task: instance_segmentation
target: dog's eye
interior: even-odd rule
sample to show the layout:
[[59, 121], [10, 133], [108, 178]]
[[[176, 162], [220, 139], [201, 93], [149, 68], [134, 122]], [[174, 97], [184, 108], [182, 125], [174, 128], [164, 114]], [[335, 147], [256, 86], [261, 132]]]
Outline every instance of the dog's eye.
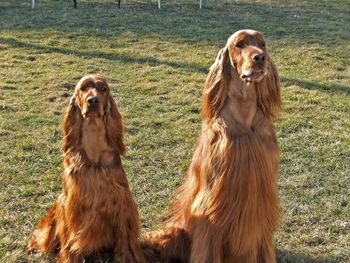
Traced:
[[103, 93], [104, 92], [106, 91], [106, 86], [101, 86], [100, 89]]
[[85, 86], [81, 86], [80, 90], [83, 91], [84, 91], [88, 88]]
[[237, 48], [243, 48], [244, 47], [244, 43], [242, 42], [238, 42], [236, 45]]

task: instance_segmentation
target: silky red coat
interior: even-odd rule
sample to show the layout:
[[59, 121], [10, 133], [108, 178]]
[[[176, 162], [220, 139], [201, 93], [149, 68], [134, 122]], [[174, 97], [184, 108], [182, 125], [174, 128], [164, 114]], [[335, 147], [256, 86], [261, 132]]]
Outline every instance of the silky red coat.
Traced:
[[201, 132], [187, 175], [177, 194], [170, 211], [171, 219], [163, 229], [148, 236], [145, 241], [147, 245], [156, 248], [165, 262], [218, 263], [272, 263], [276, 262], [273, 238], [280, 214], [279, 198], [276, 186], [279, 168], [279, 150], [273, 121], [281, 106], [280, 88], [278, 72], [267, 52], [265, 41], [261, 33], [253, 30], [242, 30], [235, 33], [229, 38], [225, 47], [220, 50], [215, 62], [211, 67], [205, 85], [202, 108], [203, 118]]
[[34, 232], [28, 246], [29, 251], [37, 249], [49, 253], [58, 252], [57, 263], [82, 263], [87, 256], [96, 251], [107, 249], [114, 251], [115, 260], [122, 263], [135, 263], [144, 262], [139, 242], [139, 219], [137, 209], [130, 192], [127, 180], [120, 157], [125, 151], [123, 140], [123, 133], [124, 129], [121, 116], [113, 99], [106, 81], [102, 77], [95, 75], [90, 75], [81, 79], [77, 85], [64, 119], [63, 126], [64, 137], [63, 150], [64, 158], [62, 180], [62, 191], [54, 205], [50, 209], [47, 216], [43, 218]]

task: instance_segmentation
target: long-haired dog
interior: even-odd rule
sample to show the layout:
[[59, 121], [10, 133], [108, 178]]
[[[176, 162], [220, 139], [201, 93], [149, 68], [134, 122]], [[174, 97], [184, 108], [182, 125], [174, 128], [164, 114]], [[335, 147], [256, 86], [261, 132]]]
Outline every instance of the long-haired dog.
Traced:
[[162, 258], [168, 262], [215, 263], [276, 263], [273, 237], [279, 217], [279, 199], [276, 185], [279, 168], [279, 152], [273, 120], [281, 106], [280, 88], [278, 72], [267, 52], [265, 41], [261, 33], [253, 30], [242, 30], [235, 33], [229, 38], [225, 47], [221, 49], [207, 77], [203, 96], [202, 113], [203, 119], [201, 132], [187, 176], [179, 190], [170, 212], [172, 216], [168, 224], [163, 230], [148, 236], [144, 243], [158, 249]]
[[75, 91], [65, 116], [63, 124], [64, 139], [63, 148], [64, 161], [62, 192], [53, 206], [49, 210], [47, 216], [43, 218], [34, 232], [28, 246], [29, 251], [37, 249], [46, 252], [58, 252], [57, 262], [64, 263], [77, 263], [84, 262], [84, 258], [93, 252], [104, 249], [113, 249], [116, 262], [127, 263], [143, 262], [143, 257], [139, 242], [139, 218], [136, 206], [130, 192], [127, 179], [121, 161], [121, 156], [125, 151], [123, 140], [123, 128], [122, 118], [105, 80], [97, 75], [89, 75], [81, 79], [76, 86]]

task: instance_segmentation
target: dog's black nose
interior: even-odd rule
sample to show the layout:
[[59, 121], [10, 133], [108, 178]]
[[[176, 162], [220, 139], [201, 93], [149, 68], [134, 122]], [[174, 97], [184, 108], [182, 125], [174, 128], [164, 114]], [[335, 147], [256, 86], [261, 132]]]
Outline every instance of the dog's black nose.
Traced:
[[265, 53], [257, 53], [259, 54], [254, 54], [252, 57], [252, 59], [256, 62], [265, 61]]
[[87, 101], [89, 105], [95, 105], [99, 103], [99, 100], [97, 96], [91, 96], [87, 98]]

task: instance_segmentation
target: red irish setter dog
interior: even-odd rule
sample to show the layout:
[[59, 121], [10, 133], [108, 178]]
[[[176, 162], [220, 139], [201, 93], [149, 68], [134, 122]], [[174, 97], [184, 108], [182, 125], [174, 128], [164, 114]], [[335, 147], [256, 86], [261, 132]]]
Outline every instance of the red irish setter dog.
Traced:
[[125, 151], [123, 140], [123, 127], [122, 118], [112, 97], [108, 85], [102, 77], [95, 75], [89, 75], [81, 79], [78, 83], [64, 119], [63, 127], [64, 135], [63, 153], [64, 157], [62, 180], [63, 178], [62, 191], [53, 207], [48, 211], [48, 215], [41, 220], [30, 241], [28, 247], [29, 251], [36, 249], [47, 252], [59, 252], [57, 262], [64, 263], [84, 263], [84, 258], [93, 252], [103, 249], [113, 249], [116, 261], [122, 263], [137, 263], [144, 262], [139, 242], [139, 220], [137, 208], [131, 195], [120, 157]]
[[164, 229], [147, 237], [145, 243], [158, 249], [163, 260], [167, 262], [215, 263], [276, 263], [273, 237], [279, 217], [279, 199], [276, 185], [279, 168], [279, 149], [273, 122], [281, 106], [280, 88], [278, 72], [267, 52], [265, 41], [261, 33], [253, 30], [242, 30], [235, 33], [229, 38], [225, 47], [219, 51], [216, 60], [210, 69], [205, 85], [202, 108], [203, 119], [201, 133], [187, 175], [172, 206], [170, 221]]

